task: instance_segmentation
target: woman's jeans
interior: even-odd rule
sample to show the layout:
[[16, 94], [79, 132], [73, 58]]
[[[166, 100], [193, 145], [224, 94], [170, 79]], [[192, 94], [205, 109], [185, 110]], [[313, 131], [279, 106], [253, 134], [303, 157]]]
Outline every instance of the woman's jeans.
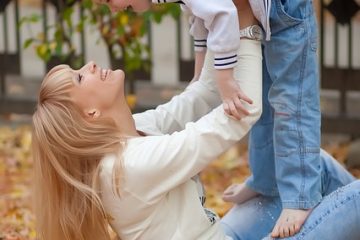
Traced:
[[248, 187], [266, 196], [280, 196], [283, 208], [308, 209], [313, 207], [321, 201], [320, 154], [320, 124], [319, 83], [316, 49], [317, 35], [317, 27], [313, 10], [312, 0], [272, 0], [270, 19], [272, 35], [271, 40], [263, 42], [263, 112], [260, 119], [251, 130], [249, 144], [249, 159], [252, 175], [246, 182]]
[[[351, 240], [355, 240], [360, 239], [360, 181], [354, 181], [354, 177], [329, 155], [325, 151], [321, 151], [321, 179], [322, 185], [321, 190], [324, 197], [321, 203], [314, 208], [298, 234], [288, 239], [325, 240], [338, 240], [342, 239]], [[260, 196], [239, 205], [235, 205], [221, 220], [222, 226], [226, 234], [236, 240], [258, 240], [267, 236], [272, 230], [282, 210], [282, 204], [279, 197], [272, 197]]]

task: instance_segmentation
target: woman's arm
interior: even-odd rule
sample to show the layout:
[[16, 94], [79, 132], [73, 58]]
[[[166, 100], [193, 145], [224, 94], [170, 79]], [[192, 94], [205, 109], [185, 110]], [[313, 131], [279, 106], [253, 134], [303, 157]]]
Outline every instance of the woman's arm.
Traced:
[[[237, 73], [252, 81], [244, 81], [240, 83], [246, 92], [255, 102], [251, 105], [246, 105], [250, 115], [238, 121], [232, 119], [225, 115], [221, 106], [217, 108], [196, 122], [187, 123], [184, 130], [163, 136], [152, 136], [134, 139], [129, 141], [128, 150], [124, 154], [125, 164], [131, 164], [131, 170], [126, 174], [135, 181], [128, 181], [128, 183], [132, 182], [136, 185], [129, 187], [132, 189], [138, 189], [138, 193], [143, 195], [148, 200], [166, 193], [166, 192], [188, 180], [199, 172], [218, 156], [242, 138], [261, 115], [262, 107], [262, 77], [261, 70], [262, 66], [261, 43], [249, 40], [244, 40], [242, 52], [244, 58], [239, 57], [240, 67]], [[176, 114], [176, 104], [169, 108]], [[140, 177], [145, 184], [139, 184], [136, 180]], [[203, 76], [211, 75], [212, 74], [205, 69]], [[140, 153], [138, 149], [144, 149]]]
[[148, 135], [158, 135], [169, 134], [184, 129], [186, 122], [195, 121], [219, 105], [220, 101], [218, 93], [210, 81], [206, 82], [205, 80], [201, 80], [189, 85], [182, 93], [172, 98], [168, 103], [160, 105], [156, 109], [147, 111], [133, 115], [137, 130], [141, 131]]

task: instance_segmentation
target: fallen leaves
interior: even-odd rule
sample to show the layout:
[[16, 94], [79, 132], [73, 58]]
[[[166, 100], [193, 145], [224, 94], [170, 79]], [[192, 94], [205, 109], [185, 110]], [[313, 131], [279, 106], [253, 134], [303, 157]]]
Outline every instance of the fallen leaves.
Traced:
[[30, 152], [31, 144], [31, 139], [30, 128], [27, 126], [22, 126], [14, 129], [2, 127], [0, 129], [0, 240], [30, 240], [35, 239], [35, 233], [34, 229], [35, 225], [35, 220], [31, 210], [30, 185], [31, 171], [32, 161]]

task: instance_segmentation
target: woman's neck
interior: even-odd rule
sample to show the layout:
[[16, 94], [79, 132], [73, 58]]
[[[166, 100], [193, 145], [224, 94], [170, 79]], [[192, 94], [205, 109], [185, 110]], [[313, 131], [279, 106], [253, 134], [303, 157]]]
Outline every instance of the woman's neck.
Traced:
[[121, 111], [112, 111], [111, 114], [111, 118], [114, 119], [116, 125], [119, 129], [123, 136], [124, 135], [126, 137], [137, 137], [141, 136], [137, 131], [135, 126], [135, 122], [132, 116], [132, 115], [131, 111], [127, 108], [122, 108]]

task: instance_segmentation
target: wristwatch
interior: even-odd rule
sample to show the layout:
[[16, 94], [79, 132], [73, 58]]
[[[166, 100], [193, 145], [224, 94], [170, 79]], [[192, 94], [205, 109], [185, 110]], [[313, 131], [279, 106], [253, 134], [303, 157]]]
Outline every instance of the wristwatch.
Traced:
[[258, 25], [253, 25], [251, 26], [250, 26], [240, 30], [240, 38], [244, 38], [256, 40], [260, 41], [264, 39], [263, 32], [262, 28]]

